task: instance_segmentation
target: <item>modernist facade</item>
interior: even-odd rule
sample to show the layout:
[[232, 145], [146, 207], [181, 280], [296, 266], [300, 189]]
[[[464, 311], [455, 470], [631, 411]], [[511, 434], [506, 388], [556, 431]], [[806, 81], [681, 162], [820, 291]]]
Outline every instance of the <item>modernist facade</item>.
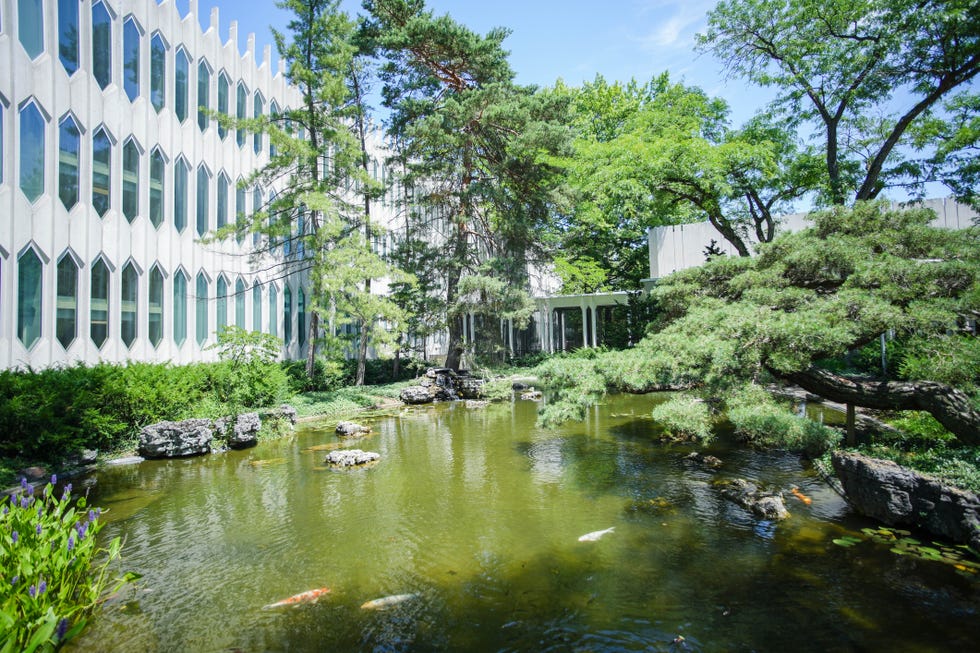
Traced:
[[[170, 0], [0, 0], [0, 349], [0, 368], [127, 360], [187, 362], [214, 359], [215, 331], [228, 323], [282, 337], [285, 357], [302, 357], [306, 348], [309, 288], [302, 274], [284, 274], [282, 266], [253, 255], [259, 243], [230, 237], [216, 243], [201, 240], [242, 215], [261, 210], [277, 189], [244, 185], [250, 174], [268, 162], [272, 146], [267, 135], [224, 129], [209, 115], [208, 109], [246, 118], [275, 115], [299, 104], [299, 93], [287, 84], [281, 65], [273, 71], [269, 46], [258, 59], [252, 34], [243, 53], [239, 51], [236, 22], [231, 23], [225, 40], [219, 33], [219, 11], [213, 9], [208, 29], [201, 31], [195, 0], [183, 18]], [[373, 211], [376, 220], [392, 218], [392, 208], [384, 202]], [[280, 259], [301, 254], [285, 245], [270, 254]], [[380, 154], [374, 162], [375, 175], [383, 174]], [[381, 148], [381, 134], [373, 133], [373, 147]]]

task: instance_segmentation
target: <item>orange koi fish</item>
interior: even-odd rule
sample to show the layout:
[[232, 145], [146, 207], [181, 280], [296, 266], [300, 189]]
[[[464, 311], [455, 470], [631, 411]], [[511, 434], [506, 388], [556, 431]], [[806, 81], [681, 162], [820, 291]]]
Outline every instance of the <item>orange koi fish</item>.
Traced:
[[808, 506], [812, 504], [812, 499], [801, 492], [798, 487], [794, 487], [790, 490], [794, 497], [795, 497]]
[[293, 606], [294, 607], [304, 604], [316, 603], [320, 597], [328, 594], [331, 590], [325, 586], [321, 588], [313, 589], [292, 596], [277, 602], [263, 606], [263, 609], [273, 609], [281, 607]]

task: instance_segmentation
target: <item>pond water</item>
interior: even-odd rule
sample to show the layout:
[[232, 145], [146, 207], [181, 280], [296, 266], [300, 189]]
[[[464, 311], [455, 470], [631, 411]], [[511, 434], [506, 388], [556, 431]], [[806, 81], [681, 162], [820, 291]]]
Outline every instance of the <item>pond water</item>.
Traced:
[[[102, 537], [124, 536], [124, 558], [118, 568], [143, 574], [138, 584], [110, 602], [71, 651], [724, 651], [975, 651], [980, 640], [980, 583], [949, 564], [896, 555], [870, 538], [845, 549], [831, 541], [873, 524], [851, 515], [843, 501], [794, 455], [745, 451], [722, 438], [709, 447], [660, 443], [649, 413], [659, 397], [618, 396], [591, 410], [586, 421], [546, 431], [535, 424], [537, 404], [521, 401], [468, 410], [462, 403], [413, 408], [367, 420], [374, 434], [340, 446], [380, 452], [381, 460], [372, 468], [341, 472], [324, 467], [326, 453], [339, 444], [330, 422], [301, 425], [296, 435], [240, 452], [106, 469], [93, 478], [92, 501], [109, 509]], [[761, 521], [720, 496], [712, 481], [738, 476], [784, 488], [792, 517], [779, 523]], [[332, 590], [315, 604], [265, 611], [262, 606], [322, 586]], [[681, 460], [694, 449], [713, 454], [725, 462], [717, 474], [693, 467]], [[364, 602], [392, 595], [411, 595], [386, 610], [362, 609]], [[615, 528], [596, 541], [579, 542], [581, 534]], [[794, 484], [813, 501], [808, 505], [788, 494]]]

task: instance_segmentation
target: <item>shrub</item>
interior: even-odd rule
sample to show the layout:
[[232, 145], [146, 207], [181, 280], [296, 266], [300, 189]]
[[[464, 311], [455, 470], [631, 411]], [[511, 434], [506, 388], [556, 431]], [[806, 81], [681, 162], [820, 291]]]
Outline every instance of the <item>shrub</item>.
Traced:
[[487, 400], [492, 401], [499, 401], [510, 400], [513, 395], [513, 382], [507, 379], [497, 379], [484, 382], [482, 390], [482, 397]]
[[691, 439], [707, 442], [713, 438], [712, 429], [712, 422], [708, 406], [704, 401], [690, 395], [680, 394], [653, 408], [652, 417], [663, 427], [665, 434], [672, 438], [679, 439]]
[[[0, 651], [53, 650], [83, 630], [89, 617], [109, 585], [108, 566], [119, 554], [121, 542], [117, 536], [106, 549], [98, 546], [96, 535], [102, 527], [99, 510], [90, 510], [85, 514], [86, 501], [82, 496], [72, 505], [70, 484], [59, 500], [53, 497], [55, 477], [38, 495], [22, 478], [20, 496], [12, 495], [0, 502], [0, 629]], [[132, 573], [117, 580], [118, 586], [136, 578]]]
[[281, 364], [288, 380], [290, 389], [295, 392], [328, 392], [336, 390], [350, 382], [345, 363], [341, 360], [318, 358], [314, 362], [314, 372], [311, 378], [306, 374], [306, 360], [286, 361]]
[[841, 433], [824, 425], [804, 417], [797, 416], [778, 404], [768, 393], [758, 386], [751, 385], [729, 400], [727, 415], [734, 427], [737, 436], [759, 446], [777, 448], [803, 452], [810, 457], [816, 457], [837, 444], [841, 438]]

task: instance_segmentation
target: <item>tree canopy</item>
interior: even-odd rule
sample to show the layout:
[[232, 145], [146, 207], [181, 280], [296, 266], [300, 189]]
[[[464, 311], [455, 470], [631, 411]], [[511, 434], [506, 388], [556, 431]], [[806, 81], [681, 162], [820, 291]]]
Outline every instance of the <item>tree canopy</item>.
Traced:
[[[934, 215], [928, 210], [891, 211], [877, 203], [862, 203], [853, 209], [837, 208], [813, 215], [813, 228], [777, 237], [753, 258], [723, 257], [663, 279], [652, 294], [662, 312], [654, 331], [627, 355], [615, 352], [595, 364], [603, 384], [591, 383], [592, 388], [606, 386], [637, 392], [681, 385], [698, 386], [708, 393], [723, 396], [746, 383], [761, 383], [772, 378], [790, 381], [829, 399], [872, 408], [925, 410], [964, 443], [977, 444], [980, 431], [980, 378], [977, 374], [975, 334], [964, 331], [980, 312], [980, 231], [951, 231], [929, 226]], [[898, 379], [857, 377], [842, 374], [837, 365], [850, 352], [876, 340], [883, 332], [892, 331], [905, 350]]]
[[[971, 0], [722, 0], [708, 15], [708, 29], [699, 38], [700, 47], [716, 55], [731, 73], [779, 91], [775, 106], [800, 126], [816, 126], [821, 134], [826, 177], [818, 190], [832, 204], [874, 199], [886, 188], [900, 186], [915, 189], [928, 181], [943, 181], [958, 166], [958, 158], [934, 139], [924, 138], [917, 142], [911, 137], [916, 126], [940, 114], [945, 102], [962, 102], [973, 95], [968, 86], [980, 70], [980, 5]], [[921, 165], [927, 158], [933, 165]]]

